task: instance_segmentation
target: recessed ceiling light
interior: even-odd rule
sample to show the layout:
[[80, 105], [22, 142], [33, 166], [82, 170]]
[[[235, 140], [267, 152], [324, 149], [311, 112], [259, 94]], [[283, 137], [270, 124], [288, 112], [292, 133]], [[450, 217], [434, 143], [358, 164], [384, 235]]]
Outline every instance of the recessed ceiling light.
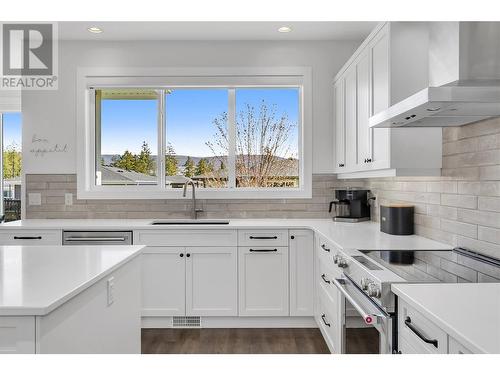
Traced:
[[281, 33], [288, 33], [292, 31], [292, 28], [287, 26], [283, 26], [278, 29], [278, 31]]
[[89, 27], [87, 30], [92, 33], [97, 33], [95, 34], [101, 33], [104, 31], [101, 28], [97, 27]]

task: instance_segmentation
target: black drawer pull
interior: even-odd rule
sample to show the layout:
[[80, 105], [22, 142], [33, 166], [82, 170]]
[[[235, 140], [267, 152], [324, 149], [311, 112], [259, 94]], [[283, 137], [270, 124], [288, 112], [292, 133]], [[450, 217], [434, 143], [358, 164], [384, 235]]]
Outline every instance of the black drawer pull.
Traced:
[[277, 249], [249, 249], [250, 252], [277, 252]]
[[250, 239], [267, 240], [277, 239], [279, 237], [275, 236], [249, 236]]
[[428, 338], [417, 329], [411, 322], [411, 317], [407, 316], [404, 321], [405, 325], [423, 341], [426, 343], [431, 344], [437, 348], [438, 348], [438, 340], [436, 339], [430, 339]]
[[14, 236], [13, 238], [16, 240], [41, 240], [42, 238], [42, 236]]
[[323, 244], [322, 243], [321, 248], [327, 252], [330, 252], [330, 249], [325, 246], [327, 245]]
[[322, 314], [321, 317], [322, 320], [325, 325], [329, 327], [332, 325], [325, 320], [326, 315], [324, 314]]
[[325, 283], [331, 284], [330, 283], [332, 282], [330, 281], [327, 279], [326, 280], [325, 274], [322, 274], [321, 277]]

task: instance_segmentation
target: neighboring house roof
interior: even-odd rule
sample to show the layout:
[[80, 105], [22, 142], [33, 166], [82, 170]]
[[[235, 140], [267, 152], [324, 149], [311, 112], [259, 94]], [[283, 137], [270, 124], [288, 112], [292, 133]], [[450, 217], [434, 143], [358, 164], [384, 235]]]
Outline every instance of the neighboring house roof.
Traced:
[[152, 176], [145, 174], [133, 171], [129, 171], [125, 169], [109, 166], [100, 165], [101, 176], [101, 180], [107, 183], [115, 183], [123, 182], [121, 183], [146, 184], [152, 184], [157, 182], [156, 176]]
[[[101, 165], [100, 169], [101, 171], [101, 180], [106, 183], [115, 183], [144, 184], [156, 184], [157, 180], [156, 176], [152, 176], [134, 171], [129, 171], [122, 168], [113, 167], [111, 166]], [[182, 184], [191, 179], [181, 175], [175, 175], [173, 176], [165, 176], [166, 184]]]

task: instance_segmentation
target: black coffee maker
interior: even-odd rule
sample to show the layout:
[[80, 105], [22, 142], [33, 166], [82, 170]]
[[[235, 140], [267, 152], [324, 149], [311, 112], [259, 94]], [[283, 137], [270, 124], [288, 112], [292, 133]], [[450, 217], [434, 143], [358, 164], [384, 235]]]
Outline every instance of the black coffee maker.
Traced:
[[348, 222], [358, 222], [370, 220], [370, 201], [376, 198], [370, 196], [371, 191], [361, 188], [346, 188], [344, 189], [335, 189], [335, 200], [329, 203], [329, 211], [332, 215], [333, 221]]

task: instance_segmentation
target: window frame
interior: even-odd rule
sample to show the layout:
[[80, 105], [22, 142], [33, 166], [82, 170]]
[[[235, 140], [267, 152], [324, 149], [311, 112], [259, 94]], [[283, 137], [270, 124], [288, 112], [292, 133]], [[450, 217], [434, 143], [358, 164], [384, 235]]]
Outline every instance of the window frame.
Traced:
[[[158, 184], [153, 186], [115, 186], [109, 185], [99, 186], [95, 184], [96, 152], [95, 89], [127, 87], [165, 90], [169, 88], [228, 88], [228, 119], [235, 120], [234, 105], [236, 88], [299, 87], [300, 93], [298, 134], [299, 188], [243, 188], [239, 187], [209, 188], [197, 189], [197, 196], [201, 199], [259, 199], [310, 198], [312, 194], [312, 148], [311, 67], [275, 67], [273, 68], [78, 68], [77, 81], [77, 199], [182, 199], [182, 189], [170, 189], [165, 187], [164, 158], [158, 158], [157, 169]], [[158, 155], [166, 149], [165, 125], [166, 121], [163, 110], [159, 110], [158, 127]], [[228, 169], [231, 174], [229, 178], [235, 178], [235, 157], [228, 157]], [[159, 106], [163, 109], [165, 104], [164, 95], [159, 95]], [[230, 144], [230, 149], [236, 155], [236, 144]], [[228, 125], [228, 131], [235, 132], [235, 126]]]

